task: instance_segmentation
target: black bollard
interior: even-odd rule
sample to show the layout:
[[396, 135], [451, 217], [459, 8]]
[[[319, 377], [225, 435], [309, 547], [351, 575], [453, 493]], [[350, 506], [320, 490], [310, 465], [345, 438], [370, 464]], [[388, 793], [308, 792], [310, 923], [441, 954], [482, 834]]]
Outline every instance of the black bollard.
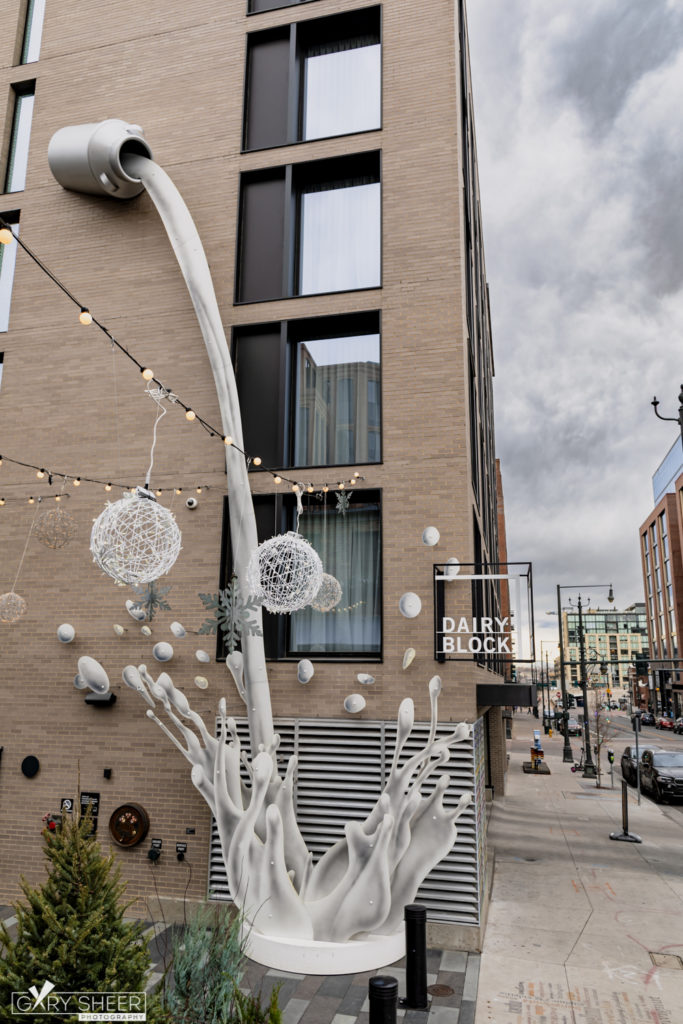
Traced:
[[637, 834], [629, 832], [628, 813], [628, 786], [626, 780], [622, 780], [622, 833], [612, 832], [609, 837], [612, 840], [636, 843], [641, 843], [642, 839]]
[[405, 1007], [422, 1010], [428, 1008], [427, 985], [426, 928], [426, 908], [419, 904], [411, 904], [404, 907], [406, 950], [406, 992]]
[[369, 980], [369, 1024], [396, 1024], [397, 1018], [398, 990], [398, 981], [390, 976], [375, 976]]

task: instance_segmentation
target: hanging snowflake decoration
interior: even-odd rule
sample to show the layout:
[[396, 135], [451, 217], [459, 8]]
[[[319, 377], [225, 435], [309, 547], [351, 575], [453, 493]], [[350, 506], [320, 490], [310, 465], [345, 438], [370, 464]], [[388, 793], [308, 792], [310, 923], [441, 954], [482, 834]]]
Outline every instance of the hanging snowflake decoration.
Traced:
[[309, 604], [320, 588], [323, 572], [321, 559], [308, 541], [292, 530], [285, 534], [274, 537], [262, 543], [252, 555], [247, 570], [247, 580], [250, 590], [258, 595], [267, 610], [276, 613], [288, 613], [304, 607]]
[[349, 508], [351, 499], [353, 492], [340, 491], [335, 494], [337, 502], [336, 508], [336, 512], [344, 516]]
[[152, 621], [156, 612], [160, 610], [171, 610], [170, 604], [165, 600], [165, 596], [170, 592], [172, 586], [160, 587], [157, 581], [151, 581], [147, 586], [141, 585], [133, 585], [132, 588], [139, 599], [131, 604], [131, 610], [140, 611], [144, 612], [145, 617], [147, 621]]
[[242, 635], [262, 636], [262, 630], [257, 620], [253, 619], [251, 615], [258, 612], [260, 601], [252, 595], [245, 599], [240, 592], [237, 576], [233, 575], [228, 587], [213, 594], [198, 594], [207, 611], [212, 612], [212, 617], [206, 619], [198, 631], [199, 634], [217, 634], [221, 630], [228, 654], [233, 654]]
[[27, 603], [21, 596], [12, 591], [0, 596], [0, 620], [4, 623], [13, 624], [27, 611]]
[[60, 506], [41, 513], [34, 526], [34, 533], [39, 541], [51, 548], [58, 549], [62, 547], [70, 541], [76, 532], [76, 526], [74, 517]]
[[113, 503], [109, 503], [93, 524], [90, 546], [94, 560], [102, 570], [118, 582], [132, 585], [152, 582], [167, 573], [175, 563], [181, 548], [181, 535], [173, 514], [158, 503], [152, 493], [138, 486], [134, 491]]
[[315, 596], [310, 603], [315, 610], [322, 612], [327, 612], [333, 609], [340, 602], [342, 595], [342, 587], [338, 580], [332, 575], [323, 572], [321, 585]]

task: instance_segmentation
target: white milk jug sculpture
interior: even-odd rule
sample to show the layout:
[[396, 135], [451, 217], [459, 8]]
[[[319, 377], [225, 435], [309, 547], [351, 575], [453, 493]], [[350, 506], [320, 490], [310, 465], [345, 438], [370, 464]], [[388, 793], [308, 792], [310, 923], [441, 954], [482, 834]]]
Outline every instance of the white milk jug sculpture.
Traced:
[[[227, 716], [225, 699], [220, 701], [218, 738], [213, 736], [165, 671], [154, 679], [143, 665], [126, 667], [122, 679], [149, 705], [147, 713], [192, 765], [191, 779], [210, 807], [216, 821], [232, 897], [252, 926], [249, 954], [269, 966], [328, 974], [373, 969], [398, 959], [403, 953], [403, 907], [413, 901], [421, 881], [451, 848], [456, 836], [455, 822], [472, 800], [470, 793], [462, 796], [456, 808], [446, 810], [443, 800], [449, 777], [441, 775], [429, 795], [422, 795], [423, 784], [449, 760], [451, 746], [468, 738], [469, 726], [460, 723], [448, 736], [436, 739], [437, 705], [442, 682], [436, 675], [429, 684], [432, 729], [425, 747], [401, 763], [401, 755], [414, 725], [414, 702], [406, 698], [399, 707], [397, 737], [391, 769], [380, 797], [365, 821], [348, 821], [342, 838], [314, 864], [297, 824], [294, 806], [296, 758], [291, 757], [282, 776], [277, 765], [279, 736], [274, 732], [263, 637], [247, 633], [227, 663], [247, 710], [251, 754], [241, 750], [234, 719]], [[60, 129], [51, 140], [47, 156], [54, 176], [67, 189], [128, 199], [146, 188], [161, 217], [185, 279], [207, 349], [217, 391], [224, 433], [235, 441], [225, 449], [230, 494], [229, 511], [234, 568], [244, 599], [249, 597], [245, 571], [258, 542], [246, 463], [236, 382], [207, 261], [193, 219], [169, 176], [155, 163], [141, 129], [115, 118], [98, 123]], [[241, 781], [240, 764], [247, 766], [250, 786]]]

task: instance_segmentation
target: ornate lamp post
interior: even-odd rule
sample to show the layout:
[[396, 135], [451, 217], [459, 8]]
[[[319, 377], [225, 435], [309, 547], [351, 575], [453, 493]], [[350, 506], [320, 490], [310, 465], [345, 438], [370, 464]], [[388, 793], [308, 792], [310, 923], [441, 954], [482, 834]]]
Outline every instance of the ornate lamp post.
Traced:
[[[587, 680], [587, 673], [585, 653], [585, 640], [583, 628], [583, 607], [579, 594], [578, 603], [581, 683], [584, 707], [584, 777], [595, 778], [596, 773], [592, 758], [588, 717]], [[568, 706], [565, 676], [565, 664], [562, 625], [561, 590], [566, 589], [579, 589], [581, 585], [557, 585], [557, 591], [560, 661], [560, 678], [563, 706], [564, 734], [564, 741], [563, 762], [573, 762], [574, 758], [569, 741], [567, 726], [568, 718]], [[609, 587], [608, 602], [613, 603], [614, 597], [612, 584], [606, 585], [592, 585], [600, 588]]]
[[661, 416], [658, 411], [659, 402], [655, 396], [651, 403], [654, 408], [655, 415], [662, 420], [672, 422], [676, 422], [680, 425], [682, 441], [683, 439], [683, 385], [681, 385], [680, 391], [678, 396], [679, 402], [679, 413], [678, 417], [667, 417]]

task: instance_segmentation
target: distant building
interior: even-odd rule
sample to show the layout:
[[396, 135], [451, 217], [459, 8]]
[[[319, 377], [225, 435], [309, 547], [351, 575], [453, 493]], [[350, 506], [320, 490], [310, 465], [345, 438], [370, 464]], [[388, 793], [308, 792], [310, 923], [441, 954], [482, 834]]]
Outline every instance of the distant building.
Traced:
[[[683, 713], [683, 665], [680, 660], [679, 641], [683, 619], [683, 468], [679, 463], [679, 472], [672, 484], [668, 483], [662, 492], [664, 482], [676, 460], [672, 458], [678, 448], [674, 445], [653, 478], [653, 492], [661, 494], [653, 510], [640, 528], [640, 543], [650, 649], [650, 681], [652, 689], [652, 703], [655, 710], [666, 710], [677, 716]], [[679, 456], [681, 451], [679, 438], [678, 447]]]
[[[601, 685], [611, 693], [618, 688], [630, 690], [630, 670], [636, 663], [648, 659], [649, 653], [646, 610], [644, 603], [636, 603], [621, 611], [614, 609], [587, 608], [582, 614], [586, 662], [588, 671], [588, 685]], [[562, 631], [567, 683], [578, 686], [581, 681], [578, 611], [564, 610], [562, 614]]]

